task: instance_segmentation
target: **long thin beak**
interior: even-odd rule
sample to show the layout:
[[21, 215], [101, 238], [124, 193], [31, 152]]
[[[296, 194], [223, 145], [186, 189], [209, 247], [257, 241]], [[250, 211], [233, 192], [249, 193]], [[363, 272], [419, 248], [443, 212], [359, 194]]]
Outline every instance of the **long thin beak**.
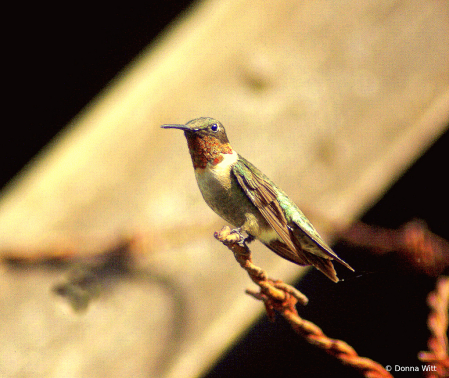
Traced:
[[185, 131], [192, 131], [192, 129], [185, 125], [177, 124], [165, 124], [161, 126], [161, 128], [168, 129], [179, 129]]

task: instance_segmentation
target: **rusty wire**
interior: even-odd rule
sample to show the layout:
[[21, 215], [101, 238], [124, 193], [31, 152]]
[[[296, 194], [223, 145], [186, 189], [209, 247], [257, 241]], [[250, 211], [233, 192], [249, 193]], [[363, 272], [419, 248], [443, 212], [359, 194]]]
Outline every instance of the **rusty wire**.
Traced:
[[269, 319], [273, 320], [275, 315], [275, 311], [281, 314], [290, 324], [293, 330], [311, 344], [316, 346], [324, 350], [329, 354], [335, 357], [344, 364], [352, 367], [360, 372], [367, 378], [392, 378], [392, 375], [388, 372], [378, 363], [368, 358], [360, 357], [353, 348], [343, 341], [329, 338], [323, 332], [317, 325], [300, 317], [295, 307], [298, 302], [305, 305], [308, 301], [307, 297], [294, 288], [282, 282], [268, 278], [267, 273], [263, 270], [252, 263], [251, 254], [249, 249], [242, 239], [241, 235], [231, 232], [230, 228], [226, 226], [219, 232], [214, 233], [215, 238], [221, 242], [233, 252], [236, 259], [242, 267], [246, 270], [250, 277], [260, 288], [259, 292], [247, 290], [247, 293], [264, 302]]
[[427, 300], [428, 305], [431, 310], [428, 319], [428, 327], [431, 333], [428, 343], [429, 352], [420, 352], [417, 357], [424, 362], [431, 363], [436, 367], [436, 371], [430, 371], [426, 372], [426, 378], [441, 378], [449, 376], [448, 338], [447, 337], [448, 317], [449, 295], [449, 276], [441, 276], [437, 281], [435, 290], [428, 295]]
[[427, 378], [441, 378], [449, 376], [448, 340], [447, 336], [449, 297], [449, 278], [446, 274], [449, 267], [449, 245], [448, 241], [431, 232], [427, 227], [425, 223], [419, 220], [414, 220], [407, 223], [397, 230], [388, 229], [372, 226], [359, 222], [341, 235], [343, 239], [355, 245], [370, 249], [377, 254], [396, 253], [402, 257], [408, 267], [432, 277], [437, 277], [436, 289], [427, 296], [427, 302], [430, 310], [427, 322], [430, 333], [428, 344], [429, 352], [419, 352], [418, 357], [421, 361], [435, 365], [435, 370], [425, 372]]
[[368, 225], [361, 222], [357, 222], [348, 229], [340, 234], [341, 238], [352, 245], [370, 249], [377, 255], [383, 255], [389, 253], [395, 253], [402, 257], [406, 266], [432, 277], [437, 277], [442, 274], [449, 266], [449, 242], [430, 231], [424, 222], [419, 220], [413, 220], [406, 223], [397, 230]]

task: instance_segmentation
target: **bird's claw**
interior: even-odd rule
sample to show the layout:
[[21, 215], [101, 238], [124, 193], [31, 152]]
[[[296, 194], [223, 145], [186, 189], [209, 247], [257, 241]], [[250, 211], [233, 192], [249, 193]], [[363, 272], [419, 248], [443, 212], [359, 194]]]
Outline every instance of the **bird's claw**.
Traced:
[[238, 244], [242, 246], [244, 246], [255, 240], [255, 237], [251, 235], [247, 234], [249, 235], [245, 237], [242, 232], [242, 228], [240, 227], [241, 228], [236, 228], [231, 230], [231, 234], [235, 234], [237, 235], [239, 239]]

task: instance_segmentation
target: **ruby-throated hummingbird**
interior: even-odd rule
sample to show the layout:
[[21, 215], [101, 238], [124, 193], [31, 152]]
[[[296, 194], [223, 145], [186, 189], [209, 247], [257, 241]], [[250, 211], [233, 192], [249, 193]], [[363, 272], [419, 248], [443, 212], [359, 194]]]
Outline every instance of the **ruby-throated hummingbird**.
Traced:
[[265, 175], [253, 165], [234, 151], [229, 142], [223, 125], [215, 119], [203, 117], [189, 121], [186, 125], [163, 125], [162, 128], [170, 128], [183, 130], [187, 141], [198, 185], [205, 201], [216, 213], [228, 222], [238, 228], [238, 232], [245, 231], [249, 236], [245, 241], [250, 241], [256, 238], [273, 251], [285, 259], [302, 266], [313, 265], [334, 282], [339, 282], [331, 260], [335, 260], [353, 271], [350, 266], [336, 255], [328, 245], [324, 242], [310, 222], [292, 200]]

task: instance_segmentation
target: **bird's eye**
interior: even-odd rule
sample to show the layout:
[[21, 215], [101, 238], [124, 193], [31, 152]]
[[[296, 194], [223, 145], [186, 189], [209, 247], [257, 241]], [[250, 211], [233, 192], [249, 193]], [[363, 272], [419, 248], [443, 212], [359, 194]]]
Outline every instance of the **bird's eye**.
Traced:
[[213, 124], [211, 125], [211, 129], [213, 132], [217, 132], [218, 130], [218, 126], [217, 124]]

